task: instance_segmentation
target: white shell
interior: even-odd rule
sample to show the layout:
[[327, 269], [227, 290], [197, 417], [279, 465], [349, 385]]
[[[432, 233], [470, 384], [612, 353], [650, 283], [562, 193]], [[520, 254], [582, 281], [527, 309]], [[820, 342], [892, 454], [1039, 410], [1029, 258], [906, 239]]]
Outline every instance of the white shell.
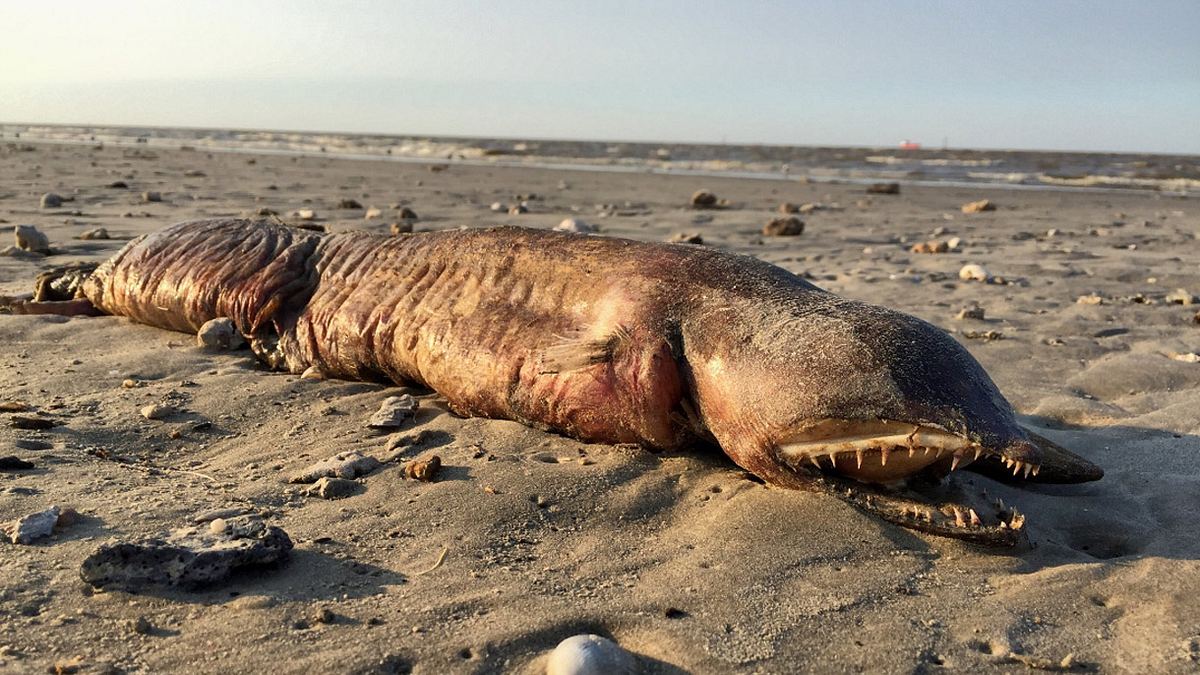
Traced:
[[572, 218], [566, 218], [553, 228], [555, 231], [588, 234], [598, 232], [599, 228], [594, 225], [578, 219]]
[[974, 263], [965, 265], [960, 269], [959, 278], [965, 280], [987, 281], [990, 277], [986, 269], [980, 265]]
[[593, 634], [581, 634], [565, 639], [551, 652], [546, 665], [546, 675], [631, 675], [641, 672], [634, 656], [609, 639]]

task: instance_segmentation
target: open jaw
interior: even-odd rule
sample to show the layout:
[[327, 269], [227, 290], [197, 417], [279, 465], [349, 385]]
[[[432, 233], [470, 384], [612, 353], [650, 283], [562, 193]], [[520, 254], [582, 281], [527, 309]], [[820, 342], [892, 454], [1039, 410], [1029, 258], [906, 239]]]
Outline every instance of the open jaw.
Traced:
[[993, 544], [1012, 545], [1019, 541], [1025, 517], [999, 500], [988, 502], [985, 495], [968, 495], [960, 486], [941, 484], [944, 477], [979, 460], [994, 460], [1011, 470], [1015, 479], [1027, 479], [1040, 473], [1039, 463], [1007, 457], [974, 441], [933, 426], [887, 421], [825, 420], [777, 443], [778, 458], [795, 472], [815, 478], [837, 496], [890, 522], [930, 533]]

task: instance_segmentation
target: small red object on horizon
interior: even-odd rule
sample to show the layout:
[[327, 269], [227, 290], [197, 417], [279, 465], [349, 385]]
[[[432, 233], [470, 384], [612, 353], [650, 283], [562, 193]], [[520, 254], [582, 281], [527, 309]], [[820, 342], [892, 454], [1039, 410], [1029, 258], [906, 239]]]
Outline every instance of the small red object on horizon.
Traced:
[[905, 150], [918, 150], [922, 147], [920, 143], [908, 140], [904, 140], [900, 145], [900, 149]]

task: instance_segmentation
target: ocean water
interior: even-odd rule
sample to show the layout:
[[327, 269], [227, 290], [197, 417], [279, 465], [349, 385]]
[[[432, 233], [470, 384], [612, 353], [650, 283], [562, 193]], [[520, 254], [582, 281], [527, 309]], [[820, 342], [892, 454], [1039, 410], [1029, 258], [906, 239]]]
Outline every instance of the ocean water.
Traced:
[[737, 176], [753, 178], [858, 182], [894, 181], [913, 184], [976, 184], [1048, 189], [1147, 189], [1179, 194], [1200, 193], [1200, 155], [1053, 152], [1017, 150], [923, 149], [757, 145], [499, 139], [220, 129], [0, 124], [0, 143], [39, 142], [111, 144], [203, 149], [212, 151], [317, 154], [375, 160], [553, 167], [557, 168]]

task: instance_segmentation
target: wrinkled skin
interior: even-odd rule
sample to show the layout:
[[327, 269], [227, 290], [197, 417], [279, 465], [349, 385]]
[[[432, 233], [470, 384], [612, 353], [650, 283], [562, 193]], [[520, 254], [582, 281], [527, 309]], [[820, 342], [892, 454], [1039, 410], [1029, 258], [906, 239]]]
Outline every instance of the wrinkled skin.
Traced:
[[1010, 405], [970, 354], [940, 329], [908, 315], [835, 296], [774, 265], [705, 248], [510, 228], [447, 231], [388, 237], [364, 233], [318, 234], [261, 222], [216, 220], [182, 223], [134, 241], [85, 280], [76, 300], [13, 305], [16, 312], [106, 313], [173, 330], [194, 332], [209, 318], [230, 317], [264, 363], [296, 373], [314, 365], [331, 377], [417, 383], [438, 391], [462, 415], [510, 419], [589, 441], [639, 443], [652, 448], [675, 449], [700, 441], [716, 442], [736, 464], [775, 486], [828, 491], [892, 522], [916, 529], [989, 543], [1012, 544], [1019, 539], [1025, 518], [1013, 510], [932, 502], [954, 491], [938, 482], [954, 469], [968, 466], [1007, 479], [1077, 482], [1100, 478], [1099, 467], [1019, 427]]

